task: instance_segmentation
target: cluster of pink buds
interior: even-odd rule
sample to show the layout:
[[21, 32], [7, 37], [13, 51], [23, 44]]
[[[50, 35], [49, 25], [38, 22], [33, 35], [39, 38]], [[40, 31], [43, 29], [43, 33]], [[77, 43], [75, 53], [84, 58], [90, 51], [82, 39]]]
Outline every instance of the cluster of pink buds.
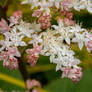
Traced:
[[13, 70], [14, 69], [18, 69], [18, 62], [16, 58], [14, 57], [9, 57], [11, 58], [7, 59], [7, 61], [3, 61], [3, 66], [5, 67], [9, 67], [7, 68]]
[[[32, 80], [28, 79], [26, 82], [26, 86], [28, 89], [32, 89], [33, 87], [37, 87], [41, 88], [41, 86], [40, 82], [34, 79]], [[37, 92], [35, 88], [33, 92]]]
[[72, 20], [73, 16], [73, 12], [72, 14], [69, 10], [69, 12], [67, 11], [61, 11], [61, 15], [64, 16], [65, 16], [64, 21], [65, 25], [70, 26], [75, 24], [76, 23]]
[[3, 66], [5, 67], [8, 67], [10, 69], [18, 69], [18, 62], [16, 58], [14, 56], [20, 57], [20, 53], [18, 51], [16, 47], [12, 47], [14, 48], [9, 48], [8, 51], [2, 52], [0, 54], [0, 60], [4, 61], [3, 62]]
[[70, 67], [66, 67], [63, 72], [62, 77], [63, 78], [68, 78], [73, 79], [71, 80], [75, 83], [79, 82], [82, 76], [82, 68], [79, 67], [72, 69]]
[[8, 32], [9, 30], [9, 28], [7, 22], [3, 19], [1, 19], [0, 24], [0, 33]]
[[22, 11], [20, 10], [16, 11], [15, 11], [12, 16], [13, 16], [18, 19], [21, 19], [22, 17]]
[[28, 61], [28, 64], [29, 62], [31, 66], [34, 66], [36, 63], [39, 57], [39, 55], [41, 51], [42, 47], [41, 49], [41, 46], [39, 46], [36, 44], [34, 44], [34, 48], [32, 49], [27, 49], [26, 51], [28, 55], [27, 57]]
[[46, 29], [50, 27], [51, 25], [51, 15], [46, 13], [44, 13], [43, 16], [40, 17], [38, 21], [41, 25], [41, 29]]

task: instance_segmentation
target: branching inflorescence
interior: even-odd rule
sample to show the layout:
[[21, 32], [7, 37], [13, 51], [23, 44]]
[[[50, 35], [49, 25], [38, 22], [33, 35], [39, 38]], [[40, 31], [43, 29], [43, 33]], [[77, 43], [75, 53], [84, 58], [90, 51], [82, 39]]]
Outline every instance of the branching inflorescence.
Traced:
[[[18, 61], [17, 57], [21, 57], [21, 52], [19, 51], [19, 47], [25, 47], [31, 44], [33, 44], [33, 48], [27, 48], [25, 52], [27, 53], [27, 62], [33, 67], [36, 63], [39, 57], [39, 53], [40, 54], [44, 56], [49, 56], [50, 58], [50, 62], [56, 64], [56, 71], [60, 70], [64, 73], [62, 73], [62, 78], [68, 78], [72, 79], [73, 82], [76, 83], [81, 79], [82, 75], [82, 68], [78, 66], [80, 64], [80, 60], [79, 59], [75, 57], [75, 53], [71, 48], [71, 44], [73, 43], [77, 43], [80, 50], [82, 50], [82, 49], [84, 45], [86, 46], [89, 53], [92, 51], [92, 32], [87, 30], [88, 29], [83, 28], [73, 20], [72, 19], [73, 17], [72, 8], [78, 11], [84, 9], [88, 10], [88, 12], [92, 13], [92, 0], [25, 0], [21, 3], [24, 4], [31, 4], [31, 9], [33, 12], [32, 17], [36, 17], [36, 20], [34, 20], [34, 23], [26, 23], [26, 22], [22, 20], [22, 11], [15, 11], [9, 19], [10, 23], [9, 26], [6, 21], [3, 19], [1, 19], [0, 26], [0, 33], [3, 37], [3, 38], [0, 42], [1, 47], [0, 48], [0, 60], [4, 61], [3, 62], [3, 66], [7, 67], [10, 69], [17, 69], [18, 67]], [[54, 12], [57, 13], [55, 12], [60, 13], [55, 17], [57, 20], [57, 24], [52, 24], [52, 23]], [[23, 39], [27, 38], [31, 39], [27, 42]]]

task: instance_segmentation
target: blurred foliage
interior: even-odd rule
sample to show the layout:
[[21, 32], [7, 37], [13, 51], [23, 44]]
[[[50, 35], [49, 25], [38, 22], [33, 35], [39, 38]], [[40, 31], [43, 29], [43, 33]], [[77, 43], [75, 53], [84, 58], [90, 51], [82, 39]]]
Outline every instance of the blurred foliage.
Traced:
[[8, 0], [0, 0], [0, 5], [3, 6], [6, 2]]
[[[43, 56], [40, 55], [40, 57], [36, 66], [37, 67], [31, 68], [30, 69], [29, 65], [26, 66], [31, 79], [35, 79], [34, 78], [38, 80], [42, 83], [43, 87], [48, 91], [46, 91], [42, 89], [38, 89], [42, 92], [92, 92], [92, 86], [91, 88], [92, 82], [92, 59], [91, 54], [88, 53], [85, 47], [84, 47], [81, 52], [76, 44], [72, 44], [71, 47], [75, 52], [76, 54], [75, 56], [79, 58], [81, 61], [80, 67], [81, 65], [84, 69], [83, 77], [81, 81], [77, 84], [76, 85], [72, 83], [72, 81], [68, 79], [61, 79], [61, 71], [56, 72], [55, 69], [55, 65], [51, 64], [50, 65], [49, 57]], [[25, 86], [23, 88], [24, 83], [23, 79], [19, 70], [8, 70], [7, 68], [3, 68], [2, 66], [2, 62], [0, 62], [0, 74], [3, 74], [4, 77], [2, 79], [0, 76], [0, 90], [7, 90], [7, 92], [11, 92], [12, 90], [16, 90], [22, 92], [26, 91]], [[25, 20], [27, 22], [31, 22], [35, 19], [32, 16], [32, 11], [30, 11], [30, 5], [23, 5], [19, 4], [22, 2], [19, 2], [24, 0], [10, 0], [10, 1], [7, 13], [7, 17], [11, 16], [14, 11], [18, 10], [22, 10], [23, 14], [23, 20]], [[89, 29], [91, 29], [92, 27], [92, 14], [90, 14], [86, 11], [83, 11], [83, 10], [79, 12], [73, 10], [74, 14], [74, 18], [73, 18], [76, 22], [80, 24], [82, 23], [82, 27]], [[56, 24], [56, 20], [58, 13], [56, 15], [56, 13], [53, 15], [52, 24]], [[0, 0], [0, 5], [3, 6], [5, 4], [6, 0]], [[12, 79], [13, 77], [14, 81], [9, 81], [9, 79], [7, 79], [7, 76]], [[3, 16], [1, 10], [0, 12], [0, 17]], [[3, 37], [4, 36], [0, 35], [0, 39], [3, 39]], [[27, 41], [30, 39], [26, 38]], [[24, 57], [26, 56], [24, 53]], [[17, 81], [14, 83], [12, 82]], [[53, 11], [52, 13], [54, 13]], [[21, 85], [23, 86], [20, 86]]]

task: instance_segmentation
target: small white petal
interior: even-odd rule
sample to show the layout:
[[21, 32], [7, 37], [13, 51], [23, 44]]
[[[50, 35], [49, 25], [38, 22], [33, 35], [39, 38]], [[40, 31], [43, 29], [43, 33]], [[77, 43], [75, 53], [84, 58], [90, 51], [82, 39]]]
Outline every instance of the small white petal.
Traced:
[[83, 42], [79, 42], [78, 45], [80, 49], [81, 51], [83, 47]]
[[67, 44], [70, 44], [70, 38], [68, 37], [66, 37], [65, 40]]

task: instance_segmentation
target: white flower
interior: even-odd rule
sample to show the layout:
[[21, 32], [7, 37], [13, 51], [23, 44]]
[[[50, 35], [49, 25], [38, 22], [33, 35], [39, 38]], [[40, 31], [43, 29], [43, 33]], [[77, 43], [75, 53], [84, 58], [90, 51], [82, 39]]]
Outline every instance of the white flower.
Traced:
[[5, 48], [7, 50], [11, 45], [12, 44], [9, 40], [9, 38], [7, 34], [7, 33], [8, 32], [4, 33], [5, 37], [5, 40], [0, 40], [0, 44], [1, 46], [0, 51], [3, 51]]
[[33, 44], [36, 43], [36, 44], [40, 43], [41, 45], [42, 41], [40, 34], [39, 36], [35, 34], [31, 36], [31, 41], [30, 39], [29, 44]]
[[17, 27], [13, 27], [9, 33], [8, 31], [6, 35], [10, 38], [9, 39], [13, 46], [26, 46], [26, 43], [23, 41], [21, 40], [25, 37], [19, 32], [16, 31], [19, 31], [15, 28]]
[[22, 21], [19, 23], [21, 24], [16, 26], [16, 27], [20, 32], [21, 33], [25, 36], [27, 37], [31, 37], [31, 34], [35, 31], [29, 27], [32, 25], [30, 23], [26, 23]]
[[72, 39], [72, 42], [77, 42], [80, 49], [81, 50], [82, 50], [85, 40], [85, 34], [75, 33], [75, 38]]
[[60, 2], [63, 0], [49, 0], [49, 3], [51, 3], [53, 7], [54, 4], [56, 7], [56, 8], [60, 8]]
[[54, 30], [53, 31], [48, 29], [47, 32], [43, 32], [42, 35], [42, 40], [43, 38], [42, 44], [43, 48], [41, 52], [42, 55], [50, 56], [50, 61], [51, 63], [55, 63], [56, 65], [56, 72], [58, 70], [62, 70], [63, 71], [67, 66], [71, 67], [75, 67], [81, 62], [73, 56], [76, 54], [71, 50], [70, 50], [68, 46], [63, 43], [62, 39], [57, 39], [59, 38], [63, 35], [59, 35], [60, 33]]
[[92, 13], [92, 0], [73, 0], [73, 3], [72, 3], [75, 10], [79, 11], [83, 9], [87, 9], [88, 11], [88, 12]]
[[68, 31], [72, 29], [69, 27], [65, 27], [63, 23], [61, 22], [60, 21], [58, 26], [54, 25], [51, 27], [54, 27], [58, 35], [59, 33], [61, 36], [57, 38], [62, 39], [62, 41], [65, 40], [67, 44], [70, 44], [70, 37], [72, 33], [72, 31]]
[[45, 0], [42, 0], [39, 2], [40, 10], [44, 10], [48, 13], [50, 13], [50, 11], [49, 7], [51, 7], [51, 4]]
[[10, 22], [9, 26], [11, 27], [12, 26], [16, 24], [18, 24], [18, 19], [12, 16], [11, 16], [9, 20]]

